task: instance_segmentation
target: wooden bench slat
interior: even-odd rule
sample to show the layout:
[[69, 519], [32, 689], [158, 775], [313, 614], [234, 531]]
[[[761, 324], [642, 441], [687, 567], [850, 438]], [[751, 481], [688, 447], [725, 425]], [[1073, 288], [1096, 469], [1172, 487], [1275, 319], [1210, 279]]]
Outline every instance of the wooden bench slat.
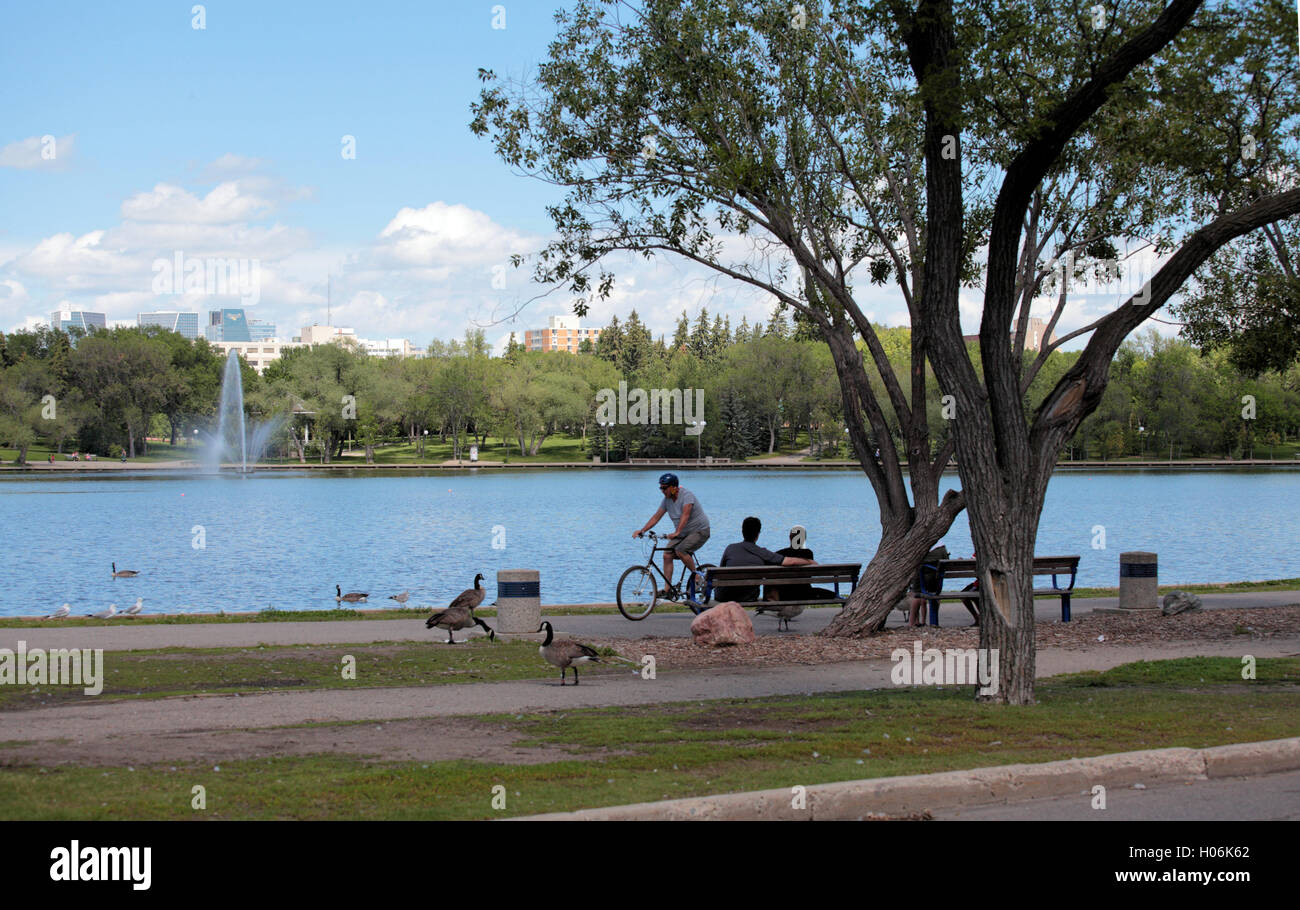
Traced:
[[[982, 592], [943, 590], [945, 580], [976, 578], [976, 559], [947, 559], [924, 565], [916, 577], [917, 596], [929, 603], [930, 624], [937, 627], [939, 602], [946, 600], [982, 600]], [[1053, 586], [1031, 588], [1032, 596], [1060, 596], [1062, 605], [1062, 622], [1070, 622], [1070, 601], [1081, 556], [1035, 556], [1031, 572], [1035, 575], [1053, 575]], [[925, 581], [926, 569], [937, 576], [938, 591], [928, 592]], [[1068, 574], [1069, 578], [1064, 586], [1057, 585], [1055, 576]]]

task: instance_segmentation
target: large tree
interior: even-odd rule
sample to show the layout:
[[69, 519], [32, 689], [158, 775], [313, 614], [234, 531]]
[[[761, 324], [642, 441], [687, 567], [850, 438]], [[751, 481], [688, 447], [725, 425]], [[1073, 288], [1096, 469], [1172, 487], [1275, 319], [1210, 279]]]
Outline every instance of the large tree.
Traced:
[[[1243, 137], [1195, 130], [1209, 153], [1169, 129], [1169, 124], [1195, 124], [1202, 110], [1228, 111], [1275, 153], [1273, 175], [1296, 172], [1296, 110], [1262, 104], [1297, 73], [1281, 0], [1206, 7], [1198, 0], [1075, 3], [833, 0], [794, 7], [744, 0], [648, 0], [636, 7], [616, 0], [583, 0], [557, 18], [559, 33], [534, 81], [511, 87], [488, 71], [472, 124], [511, 166], [568, 188], [565, 200], [550, 209], [559, 237], [537, 258], [536, 279], [568, 283], [583, 301], [610, 292], [614, 280], [598, 263], [613, 250], [672, 253], [759, 288], [813, 322], [833, 354], [853, 449], [879, 500], [882, 540], [862, 583], [831, 627], [832, 634], [862, 634], [879, 627], [923, 555], [968, 503], [984, 600], [980, 645], [1001, 650], [999, 698], [1016, 704], [1033, 700], [1034, 644], [1031, 559], [1046, 486], [1062, 447], [1103, 397], [1110, 360], [1125, 337], [1163, 305], [1214, 252], [1237, 238], [1300, 212], [1300, 189], [1263, 186], [1241, 163]], [[1043, 360], [1023, 358], [1031, 306], [1052, 270], [1062, 273], [1051, 327], [1059, 321], [1071, 284], [1089, 262], [1123, 260], [1129, 242], [1146, 236], [1165, 258], [1155, 273], [1092, 325], [1084, 352], [1030, 410], [1024, 399]], [[862, 304], [860, 286], [895, 282], [910, 315], [910, 377], [900, 383]], [[931, 458], [926, 361], [955, 405], [952, 432]], [[982, 297], [978, 358], [972, 359], [963, 340], [958, 301], [964, 286]], [[940, 493], [941, 472], [956, 451], [963, 490]], [[886, 409], [892, 409], [904, 451], [894, 448]]]

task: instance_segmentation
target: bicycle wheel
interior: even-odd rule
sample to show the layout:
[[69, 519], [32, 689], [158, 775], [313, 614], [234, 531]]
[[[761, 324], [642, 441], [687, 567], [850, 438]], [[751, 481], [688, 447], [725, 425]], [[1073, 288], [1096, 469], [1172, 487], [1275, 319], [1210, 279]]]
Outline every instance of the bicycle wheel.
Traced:
[[[686, 585], [686, 597], [690, 600], [705, 605], [702, 599], [704, 592], [703, 588], [697, 590], [695, 575], [691, 574], [688, 578]], [[718, 567], [716, 565], [707, 563], [697, 564], [697, 571], [702, 575], [709, 569]]]
[[632, 566], [624, 572], [618, 583], [616, 591], [617, 604], [621, 613], [630, 620], [642, 620], [653, 611], [656, 602], [657, 592], [656, 578], [652, 571], [644, 566]]

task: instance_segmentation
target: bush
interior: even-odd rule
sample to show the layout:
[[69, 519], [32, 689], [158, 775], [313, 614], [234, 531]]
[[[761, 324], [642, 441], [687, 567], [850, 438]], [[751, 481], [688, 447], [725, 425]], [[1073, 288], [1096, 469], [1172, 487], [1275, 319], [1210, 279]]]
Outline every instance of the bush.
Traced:
[[123, 447], [118, 444], [111, 444], [108, 449], [108, 455], [112, 458], [120, 458], [124, 451]]

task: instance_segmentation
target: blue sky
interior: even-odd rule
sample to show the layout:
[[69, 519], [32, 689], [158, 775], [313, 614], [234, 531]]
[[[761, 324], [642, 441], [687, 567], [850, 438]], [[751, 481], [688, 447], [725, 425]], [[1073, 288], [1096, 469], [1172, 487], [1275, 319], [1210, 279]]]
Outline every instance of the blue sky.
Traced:
[[[158, 296], [153, 265], [180, 252], [189, 260], [224, 256], [259, 261], [260, 288], [250, 315], [276, 322], [282, 338], [313, 322], [325, 322], [325, 275], [332, 274], [333, 324], [355, 327], [363, 337], [405, 336], [421, 345], [484, 324], [495, 343], [570, 308], [563, 293], [532, 303], [513, 324], [504, 319], [537, 290], [521, 271], [507, 270], [504, 289], [491, 280], [512, 253], [538, 250], [550, 232], [543, 206], [556, 197], [554, 189], [511, 173], [467, 127], [481, 66], [505, 75], [525, 75], [545, 56], [558, 0], [506, 0], [501, 15], [487, 2], [362, 3], [226, 2], [204, 4], [201, 30], [189, 2], [68, 3], [7, 4], [0, 16], [0, 331], [35, 324], [57, 307], [105, 311], [111, 321], [134, 322], [136, 312], [163, 309], [205, 310], [240, 304], [208, 292]], [[771, 303], [756, 292], [671, 260], [650, 264], [639, 261], [611, 262], [621, 277], [617, 294], [587, 321], [601, 325], [636, 308], [656, 332], [670, 332], [678, 312], [703, 306], [751, 321], [767, 318]], [[880, 322], [903, 325], [906, 316], [895, 293], [870, 288], [866, 308]], [[963, 311], [973, 332], [979, 308], [973, 296]], [[355, 137], [355, 159], [342, 156], [344, 136]]]

